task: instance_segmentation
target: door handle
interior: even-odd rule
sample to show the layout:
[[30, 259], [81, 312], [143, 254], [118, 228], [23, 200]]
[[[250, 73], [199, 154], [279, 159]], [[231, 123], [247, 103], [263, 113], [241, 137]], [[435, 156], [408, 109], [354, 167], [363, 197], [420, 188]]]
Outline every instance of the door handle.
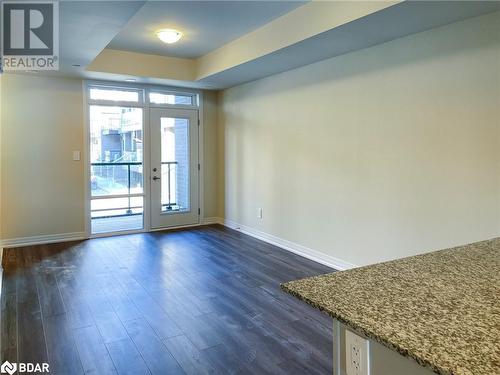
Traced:
[[160, 177], [155, 176], [154, 175], [152, 179], [155, 180], [153, 181], [160, 180]]

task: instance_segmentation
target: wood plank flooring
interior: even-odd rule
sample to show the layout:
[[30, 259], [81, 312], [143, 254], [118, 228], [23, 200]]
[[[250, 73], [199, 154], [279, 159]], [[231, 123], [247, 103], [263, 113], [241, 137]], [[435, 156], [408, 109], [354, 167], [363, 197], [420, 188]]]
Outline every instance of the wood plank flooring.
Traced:
[[330, 318], [281, 291], [279, 284], [286, 281], [334, 271], [326, 267], [225, 227], [214, 225], [185, 230], [139, 234], [68, 243], [35, 246], [5, 250], [3, 260], [4, 269], [1, 300], [1, 364], [6, 360], [13, 362], [49, 362], [51, 374], [302, 374], [332, 374], [332, 323]]

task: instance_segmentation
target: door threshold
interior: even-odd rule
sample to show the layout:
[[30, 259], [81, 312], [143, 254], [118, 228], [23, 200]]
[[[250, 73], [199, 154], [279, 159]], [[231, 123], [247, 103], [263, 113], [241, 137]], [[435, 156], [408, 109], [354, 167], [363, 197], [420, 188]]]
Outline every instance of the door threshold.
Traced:
[[91, 234], [88, 239], [98, 238], [102, 238], [116, 236], [134, 234], [144, 233], [148, 232], [144, 229], [141, 229], [137, 230], [126, 230], [122, 231], [106, 232]]
[[148, 231], [151, 232], [165, 231], [172, 230], [186, 228], [195, 227], [203, 225], [201, 222], [197, 222], [199, 223], [190, 224], [175, 226], [171, 226], [159, 228], [152, 228]]

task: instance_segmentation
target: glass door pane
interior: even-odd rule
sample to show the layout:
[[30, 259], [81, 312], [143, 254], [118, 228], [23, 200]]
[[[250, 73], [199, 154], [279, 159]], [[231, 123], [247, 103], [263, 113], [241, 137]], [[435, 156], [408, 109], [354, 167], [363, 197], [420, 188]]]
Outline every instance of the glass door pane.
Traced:
[[151, 108], [150, 113], [151, 145], [151, 224], [152, 228], [159, 228], [199, 223], [198, 194], [198, 111], [190, 109], [173, 109]]
[[90, 131], [90, 150], [91, 172], [90, 176], [91, 196], [91, 226], [92, 234], [110, 232], [143, 229], [143, 197], [144, 193], [143, 184], [143, 112], [141, 108], [114, 106], [91, 105], [89, 109]]
[[190, 205], [189, 146], [189, 119], [166, 117], [161, 117], [161, 196], [162, 212], [185, 212], [190, 210]]

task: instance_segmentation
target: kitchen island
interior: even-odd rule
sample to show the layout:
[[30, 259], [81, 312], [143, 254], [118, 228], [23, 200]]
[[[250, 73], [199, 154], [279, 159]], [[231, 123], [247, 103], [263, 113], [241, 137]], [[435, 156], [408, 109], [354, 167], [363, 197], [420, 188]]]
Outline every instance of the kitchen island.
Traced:
[[429, 373], [464, 375], [491, 375], [500, 374], [500, 237], [467, 245], [397, 260], [289, 282], [282, 285], [283, 289], [328, 314], [334, 319], [334, 340], [336, 348], [334, 352], [334, 367], [337, 374], [345, 373], [345, 348], [341, 347], [346, 339], [340, 337], [341, 329], [347, 329], [370, 341], [369, 360], [371, 364], [371, 375], [386, 375], [392, 371], [388, 365], [381, 371], [374, 349], [381, 345], [387, 350], [412, 360], [407, 362]]

